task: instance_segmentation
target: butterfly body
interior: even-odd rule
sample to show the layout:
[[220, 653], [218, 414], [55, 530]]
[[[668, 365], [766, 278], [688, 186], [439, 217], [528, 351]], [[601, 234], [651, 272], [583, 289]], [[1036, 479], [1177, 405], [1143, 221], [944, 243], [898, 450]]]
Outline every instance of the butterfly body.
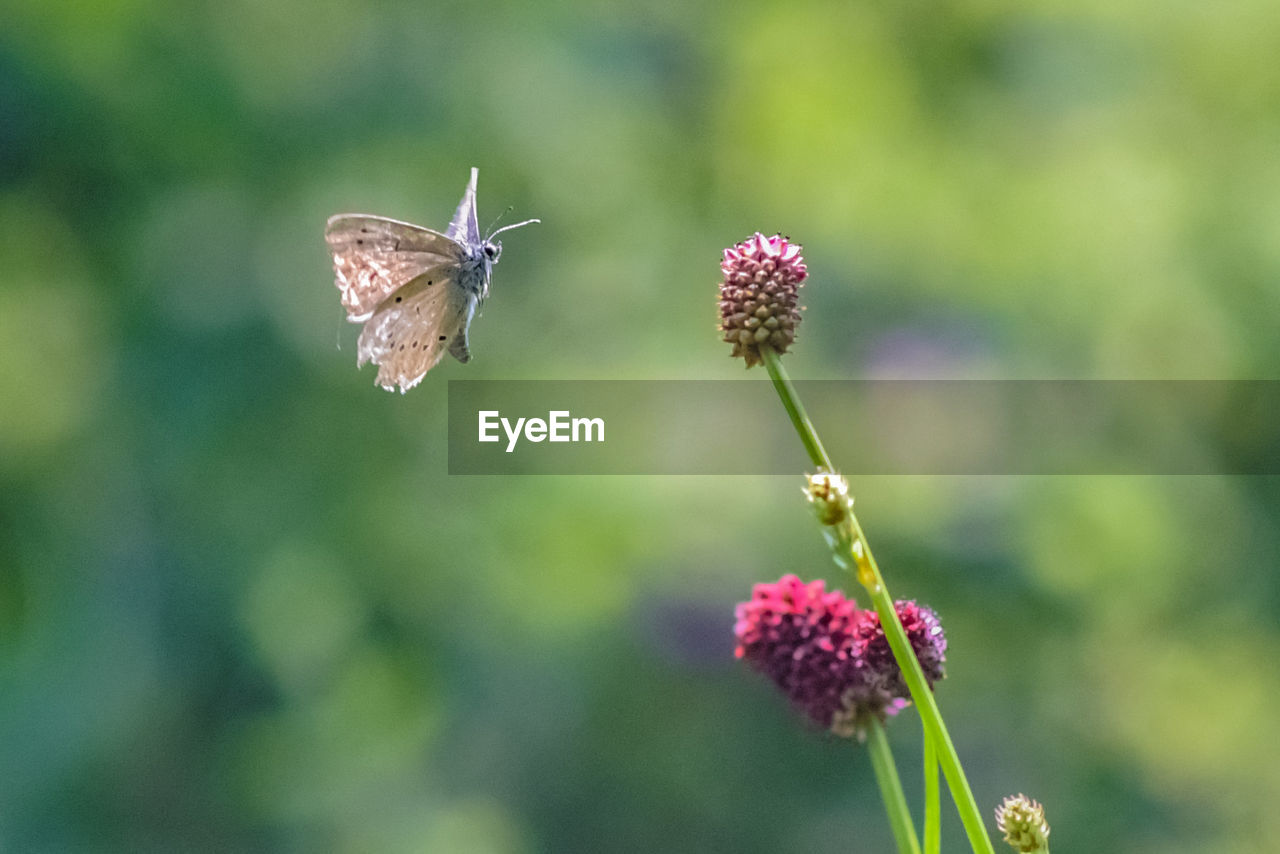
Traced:
[[536, 220], [509, 226], [483, 239], [478, 230], [475, 195], [478, 172], [474, 167], [466, 190], [446, 233], [387, 218], [360, 214], [340, 214], [329, 219], [325, 235], [334, 262], [335, 280], [350, 322], [365, 323], [358, 342], [358, 366], [371, 362], [379, 366], [377, 381], [383, 388], [404, 392], [416, 385], [447, 351], [464, 364], [470, 357], [467, 335], [471, 321], [489, 293], [492, 269], [501, 253], [501, 244], [491, 239], [498, 233]]

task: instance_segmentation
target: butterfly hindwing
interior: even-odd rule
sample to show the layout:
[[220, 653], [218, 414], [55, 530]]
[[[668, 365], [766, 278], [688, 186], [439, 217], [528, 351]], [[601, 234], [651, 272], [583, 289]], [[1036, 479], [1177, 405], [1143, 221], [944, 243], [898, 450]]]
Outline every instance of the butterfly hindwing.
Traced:
[[359, 321], [369, 317], [380, 304], [394, 292], [416, 278], [433, 271], [455, 268], [462, 257], [462, 248], [448, 236], [412, 224], [370, 215], [342, 214], [329, 219], [325, 235], [333, 260], [336, 284], [349, 320]]
[[358, 343], [358, 366], [370, 361], [379, 366], [376, 383], [389, 390], [397, 386], [402, 393], [417, 384], [430, 369], [436, 365], [469, 319], [469, 299], [451, 277], [432, 277], [424, 275], [408, 283], [377, 307], [363, 328]]

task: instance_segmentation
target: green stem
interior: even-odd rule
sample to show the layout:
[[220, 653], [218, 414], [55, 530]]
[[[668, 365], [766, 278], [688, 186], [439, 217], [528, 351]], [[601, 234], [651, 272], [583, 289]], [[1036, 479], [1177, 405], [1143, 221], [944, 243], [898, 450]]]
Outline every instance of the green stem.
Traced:
[[926, 732], [924, 736], [924, 791], [925, 803], [923, 836], [924, 836], [924, 854], [940, 854], [940, 798], [938, 780], [939, 773], [936, 748], [933, 741]]
[[866, 563], [859, 561], [859, 568], [869, 567], [875, 583], [866, 586], [871, 596], [891, 649], [907, 683], [912, 699], [916, 705], [928, 738], [933, 740], [943, 772], [972, 848], [978, 854], [994, 854], [983, 820], [932, 691], [910, 644], [870, 550], [865, 547], [865, 537], [855, 517], [853, 523], [857, 544], [862, 545]]
[[[931, 690], [899, 619], [865, 535], [850, 505], [848, 527], [841, 526], [835, 534], [832, 527], [823, 527], [836, 564], [842, 568], [853, 569], [858, 580], [870, 594], [891, 649], [900, 668], [921, 718], [927, 737], [932, 739], [951, 794], [972, 848], [975, 854], [995, 854], [972, 792]], [[776, 352], [764, 345], [761, 351], [777, 392], [814, 464], [830, 471], [834, 471], [813, 425], [800, 402]]]
[[873, 718], [867, 728], [868, 740], [868, 749], [895, 840], [900, 854], [920, 854], [919, 844], [897, 770], [891, 753], [886, 733], [881, 720]]
[[764, 358], [765, 365], [786, 410], [809, 455], [815, 466], [834, 472], [834, 468], [785, 371], [781, 364], [779, 355], [770, 347], [766, 345], [760, 348]]

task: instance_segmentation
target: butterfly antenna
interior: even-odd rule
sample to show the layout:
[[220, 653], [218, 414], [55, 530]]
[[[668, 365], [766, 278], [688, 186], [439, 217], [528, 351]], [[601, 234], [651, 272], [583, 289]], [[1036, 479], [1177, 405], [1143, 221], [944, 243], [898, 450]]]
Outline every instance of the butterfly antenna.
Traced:
[[514, 209], [514, 205], [510, 205], [496, 216], [486, 231], [491, 237], [494, 232], [492, 230], [505, 215], [509, 213]]
[[510, 230], [531, 224], [537, 224], [542, 221], [539, 219], [531, 219], [505, 226], [493, 232], [489, 236], [489, 240], [501, 233]]

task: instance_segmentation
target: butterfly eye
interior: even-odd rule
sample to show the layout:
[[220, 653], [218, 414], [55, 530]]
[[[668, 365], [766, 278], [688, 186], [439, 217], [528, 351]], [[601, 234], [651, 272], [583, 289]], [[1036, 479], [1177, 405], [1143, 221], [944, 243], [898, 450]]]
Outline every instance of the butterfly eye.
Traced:
[[485, 256], [492, 262], [496, 262], [501, 254], [501, 244], [490, 241], [485, 243], [483, 249]]

